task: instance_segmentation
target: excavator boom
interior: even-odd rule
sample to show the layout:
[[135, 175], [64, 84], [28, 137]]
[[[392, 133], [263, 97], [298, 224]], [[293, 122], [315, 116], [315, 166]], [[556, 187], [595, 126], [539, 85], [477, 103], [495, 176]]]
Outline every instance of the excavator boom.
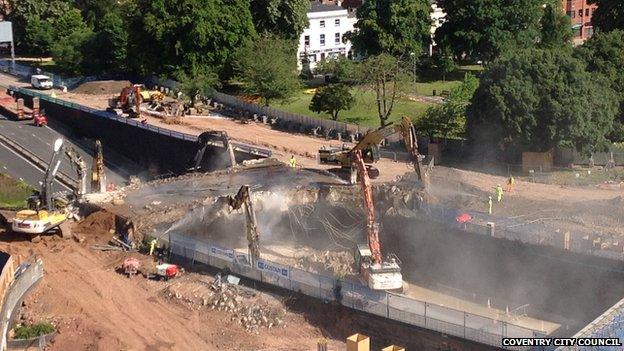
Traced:
[[354, 153], [354, 164], [357, 169], [362, 190], [364, 205], [367, 217], [367, 238], [373, 264], [378, 264], [382, 262], [381, 250], [380, 246], [378, 230], [378, 224], [376, 223], [371, 182], [365, 164], [363, 160], [361, 150], [356, 150]]
[[259, 233], [255, 213], [251, 199], [250, 189], [248, 185], [242, 185], [236, 196], [232, 197], [229, 195], [228, 202], [231, 209], [239, 209], [244, 206], [246, 221], [246, 228], [249, 252], [251, 260], [252, 266], [256, 264], [254, 263], [260, 258], [259, 239]]

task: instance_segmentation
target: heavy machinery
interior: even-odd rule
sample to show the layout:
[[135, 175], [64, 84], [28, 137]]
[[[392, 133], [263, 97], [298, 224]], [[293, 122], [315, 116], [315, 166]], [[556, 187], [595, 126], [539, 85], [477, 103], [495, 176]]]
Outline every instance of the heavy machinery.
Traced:
[[402, 275], [398, 260], [395, 256], [389, 257], [384, 262], [381, 252], [381, 245], [379, 239], [379, 226], [376, 220], [375, 215], [371, 182], [368, 173], [362, 154], [362, 150], [357, 150], [353, 152], [353, 162], [358, 174], [358, 178], [362, 188], [365, 209], [367, 217], [367, 237], [368, 245], [358, 245], [355, 254], [355, 262], [360, 271], [362, 278], [372, 290], [401, 290], [403, 287]]
[[256, 261], [260, 258], [259, 239], [259, 233], [255, 213], [251, 199], [250, 189], [248, 185], [242, 185], [235, 197], [229, 196], [228, 195], [227, 200], [230, 210], [239, 209], [244, 206], [244, 208], [246, 219], [246, 229], [249, 254], [252, 266], [255, 266]]
[[141, 92], [141, 85], [131, 85], [133, 86], [124, 87], [118, 96], [109, 100], [109, 106], [108, 110], [117, 113], [118, 115], [127, 114], [131, 118], [139, 118], [141, 113], [141, 104], [143, 101], [143, 96]]
[[102, 145], [100, 140], [96, 140], [95, 143], [94, 160], [92, 165], [91, 178], [91, 191], [99, 193], [106, 193], [106, 176], [105, 172]]
[[376, 163], [379, 159], [379, 144], [386, 138], [397, 133], [402, 135], [406, 148], [414, 165], [415, 170], [419, 180], [423, 182], [422, 163], [421, 157], [418, 152], [417, 140], [414, 128], [409, 118], [403, 117], [401, 121], [391, 125], [383, 127], [368, 133], [352, 148], [345, 147], [329, 149], [330, 148], [323, 148], [319, 150], [319, 163], [324, 164], [339, 165], [344, 169], [350, 171], [351, 184], [355, 184], [355, 179], [356, 171], [353, 167], [354, 161], [354, 156], [357, 151], [361, 152], [362, 158], [369, 172], [369, 176], [374, 178], [379, 172], [369, 164]]
[[19, 233], [23, 233], [32, 235], [36, 237], [40, 234], [45, 233], [53, 229], [58, 229], [62, 237], [67, 238], [71, 236], [67, 222], [70, 214], [66, 207], [67, 203], [64, 199], [53, 197], [52, 188], [53, 183], [61, 162], [60, 158], [63, 144], [63, 139], [57, 139], [54, 144], [54, 151], [50, 162], [47, 168], [40, 193], [32, 196], [28, 200], [28, 209], [17, 212], [16, 216], [12, 222], [12, 231]]

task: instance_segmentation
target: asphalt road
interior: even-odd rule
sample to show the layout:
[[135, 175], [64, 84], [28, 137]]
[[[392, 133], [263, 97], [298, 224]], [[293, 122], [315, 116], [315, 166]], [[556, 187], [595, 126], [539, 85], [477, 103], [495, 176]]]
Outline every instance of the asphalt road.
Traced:
[[[93, 160], [93, 141], [76, 139], [65, 126], [51, 121], [48, 127], [35, 127], [30, 120], [16, 121], [0, 115], [0, 134], [12, 140], [47, 162], [51, 158], [54, 141], [59, 138], [63, 138], [66, 146], [72, 146], [81, 156], [90, 170]], [[0, 171], [8, 174], [17, 179], [22, 179], [37, 188], [45, 173], [28, 161], [4, 146], [0, 144]], [[140, 170], [135, 164], [121, 156], [111, 152], [104, 147], [105, 164], [107, 180], [121, 186], [126, 183], [130, 175], [137, 174]], [[77, 175], [68, 158], [64, 156], [59, 170], [77, 181]], [[54, 188], [59, 189], [57, 184]]]

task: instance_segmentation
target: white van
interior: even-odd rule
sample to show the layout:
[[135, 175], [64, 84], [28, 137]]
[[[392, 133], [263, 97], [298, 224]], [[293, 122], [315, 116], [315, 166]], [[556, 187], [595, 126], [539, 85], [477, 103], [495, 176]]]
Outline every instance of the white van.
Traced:
[[45, 75], [32, 75], [31, 80], [31, 84], [33, 88], [42, 89], [52, 89], [53, 85], [51, 78]]

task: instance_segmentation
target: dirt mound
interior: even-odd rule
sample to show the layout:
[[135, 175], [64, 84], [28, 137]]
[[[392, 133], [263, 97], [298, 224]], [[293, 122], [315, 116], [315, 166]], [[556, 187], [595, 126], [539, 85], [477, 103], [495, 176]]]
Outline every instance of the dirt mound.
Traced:
[[79, 233], [86, 234], [105, 234], [115, 230], [115, 215], [107, 211], [101, 210], [103, 211], [98, 211], [91, 214], [77, 224], [76, 229]]
[[126, 80], [122, 81], [108, 80], [110, 81], [96, 81], [88, 82], [84, 83], [72, 91], [73, 93], [88, 94], [94, 95], [105, 94], [119, 94], [123, 88], [132, 85], [132, 83]]

